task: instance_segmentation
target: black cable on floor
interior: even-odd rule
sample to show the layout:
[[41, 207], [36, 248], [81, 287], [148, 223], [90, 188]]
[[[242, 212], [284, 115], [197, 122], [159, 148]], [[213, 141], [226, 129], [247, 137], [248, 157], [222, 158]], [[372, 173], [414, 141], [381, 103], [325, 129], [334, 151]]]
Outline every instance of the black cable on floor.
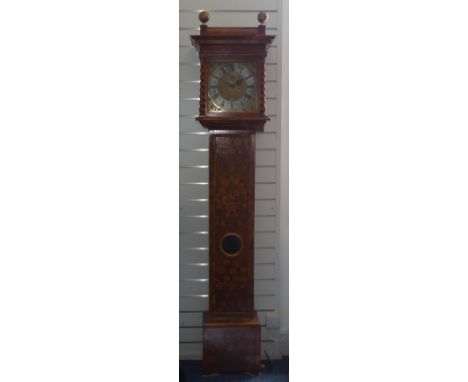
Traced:
[[265, 349], [264, 352], [267, 359], [266, 364], [267, 362], [266, 371], [266, 372], [270, 372], [271, 371], [271, 367], [272, 365], [271, 360], [267, 352], [266, 351]]

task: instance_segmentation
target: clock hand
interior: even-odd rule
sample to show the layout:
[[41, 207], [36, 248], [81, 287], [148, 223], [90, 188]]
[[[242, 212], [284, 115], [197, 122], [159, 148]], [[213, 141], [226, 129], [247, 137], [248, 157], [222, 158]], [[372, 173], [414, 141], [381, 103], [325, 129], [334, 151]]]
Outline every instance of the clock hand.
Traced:
[[224, 82], [232, 88], [235, 82], [232, 80], [228, 79], [224, 79]]

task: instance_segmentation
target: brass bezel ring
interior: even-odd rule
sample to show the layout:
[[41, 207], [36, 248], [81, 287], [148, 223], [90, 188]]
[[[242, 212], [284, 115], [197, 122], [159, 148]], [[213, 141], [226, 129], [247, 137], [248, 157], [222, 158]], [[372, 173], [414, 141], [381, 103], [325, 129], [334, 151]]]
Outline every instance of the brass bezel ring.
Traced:
[[[243, 241], [242, 237], [238, 234], [234, 232], [229, 232], [231, 233], [227, 233], [221, 237], [220, 244], [220, 248], [223, 254], [230, 257], [235, 257], [239, 255], [243, 248]], [[237, 237], [240, 241], [240, 247], [238, 251], [232, 254], [225, 252], [222, 245], [224, 240], [227, 236], [233, 236]]]

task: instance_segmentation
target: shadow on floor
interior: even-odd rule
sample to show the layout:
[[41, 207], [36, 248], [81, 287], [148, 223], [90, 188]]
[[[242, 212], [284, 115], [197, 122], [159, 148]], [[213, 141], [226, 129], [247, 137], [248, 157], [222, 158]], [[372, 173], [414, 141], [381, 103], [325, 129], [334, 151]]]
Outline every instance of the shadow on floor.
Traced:
[[256, 376], [250, 376], [246, 374], [224, 374], [216, 376], [207, 377], [203, 377], [202, 372], [202, 361], [180, 361], [180, 382], [241, 382], [245, 381], [262, 382], [285, 382], [289, 381], [288, 375], [289, 375], [289, 357], [284, 357], [280, 360], [273, 360], [268, 364], [264, 363], [266, 366], [262, 373]]

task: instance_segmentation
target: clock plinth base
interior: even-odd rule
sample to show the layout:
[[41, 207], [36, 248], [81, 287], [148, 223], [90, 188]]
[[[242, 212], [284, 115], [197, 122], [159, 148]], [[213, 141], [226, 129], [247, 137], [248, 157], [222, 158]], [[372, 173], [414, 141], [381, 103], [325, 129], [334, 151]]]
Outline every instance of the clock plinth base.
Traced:
[[211, 312], [205, 312], [203, 315], [203, 371], [205, 375], [220, 373], [228, 373], [245, 372], [253, 374], [258, 374], [261, 369], [261, 361], [260, 357], [261, 349], [261, 326], [256, 311], [249, 314], [236, 314], [232, 313], [220, 314], [215, 314]]

